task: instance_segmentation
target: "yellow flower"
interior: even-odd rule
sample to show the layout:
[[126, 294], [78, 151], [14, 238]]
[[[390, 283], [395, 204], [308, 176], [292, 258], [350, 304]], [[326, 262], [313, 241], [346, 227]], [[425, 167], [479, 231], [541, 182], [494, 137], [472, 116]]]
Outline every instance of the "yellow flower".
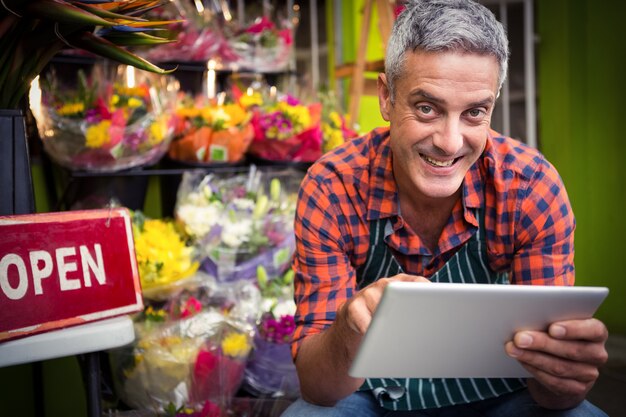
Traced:
[[112, 107], [114, 107], [119, 103], [120, 99], [119, 95], [114, 94], [114, 95], [111, 96], [109, 104]]
[[311, 125], [311, 118], [309, 110], [307, 106], [299, 105], [291, 106], [286, 102], [282, 101], [277, 104], [277, 110], [287, 115], [294, 125], [295, 133], [299, 133], [303, 130], [307, 128]]
[[165, 116], [161, 116], [150, 125], [150, 129], [149, 142], [152, 146], [158, 144], [162, 142], [167, 133], [167, 121]]
[[342, 126], [342, 122], [341, 117], [338, 112], [334, 111], [333, 111], [329, 113], [329, 118], [333, 127], [338, 128], [340, 128]]
[[176, 112], [177, 116], [185, 118], [194, 118], [199, 116], [201, 112], [201, 109], [194, 107], [180, 107], [176, 109]]
[[137, 108], [142, 106], [143, 105], [143, 101], [139, 99], [134, 97], [130, 97], [128, 100], [128, 106], [131, 108]]
[[253, 92], [251, 95], [245, 94], [241, 96], [239, 100], [239, 104], [246, 109], [254, 105], [259, 105], [259, 106], [263, 104], [263, 100], [261, 94], [258, 92]]
[[248, 341], [248, 337], [244, 334], [240, 333], [231, 333], [225, 337], [221, 344], [222, 352], [226, 355], [232, 357], [246, 357], [250, 351], [251, 347]]
[[92, 148], [99, 148], [106, 144], [110, 142], [109, 129], [112, 123], [108, 120], [104, 120], [97, 124], [92, 126], [88, 127], [85, 134], [86, 140], [85, 146]]
[[137, 225], [133, 225], [135, 248], [140, 277], [143, 288], [149, 288], [169, 284], [189, 276], [197, 270], [199, 263], [192, 260], [193, 248], [187, 246], [176, 231], [172, 222], [168, 222], [157, 219], [149, 219], [144, 222], [142, 231]]
[[61, 116], [71, 116], [76, 114], [81, 113], [85, 110], [85, 106], [83, 102], [78, 102], [76, 103], [69, 103], [65, 104], [60, 108], [57, 110], [57, 114]]
[[230, 126], [239, 126], [245, 122], [246, 122], [249, 116], [248, 112], [241, 106], [237, 104], [228, 104], [223, 106], [225, 113], [229, 115], [230, 121]]
[[115, 90], [118, 95], [129, 96], [143, 97], [146, 93], [147, 86], [130, 87], [127, 87], [116, 83]]

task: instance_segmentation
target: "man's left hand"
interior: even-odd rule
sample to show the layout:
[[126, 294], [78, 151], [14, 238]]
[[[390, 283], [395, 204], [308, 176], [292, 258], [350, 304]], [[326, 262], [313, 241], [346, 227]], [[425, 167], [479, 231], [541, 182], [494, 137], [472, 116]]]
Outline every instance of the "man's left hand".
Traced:
[[587, 394], [599, 376], [599, 367], [606, 363], [608, 356], [605, 346], [608, 335], [605, 325], [597, 319], [559, 321], [550, 325], [548, 332], [534, 331], [522, 331], [515, 334], [513, 340], [507, 343], [505, 348], [508, 355], [520, 361], [523, 367], [531, 373], [534, 378], [528, 381], [529, 390], [534, 399], [544, 408], [561, 409], [573, 407], [584, 400]]

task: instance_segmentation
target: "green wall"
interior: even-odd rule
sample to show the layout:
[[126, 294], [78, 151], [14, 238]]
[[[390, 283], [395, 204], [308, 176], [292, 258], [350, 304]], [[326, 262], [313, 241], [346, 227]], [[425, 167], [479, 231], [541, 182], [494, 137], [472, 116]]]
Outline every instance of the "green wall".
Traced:
[[610, 287], [610, 295], [598, 314], [613, 333], [626, 334], [626, 310], [623, 306], [626, 295], [626, 284], [623, 260], [626, 259], [626, 221], [621, 217], [626, 207], [624, 197], [626, 176], [623, 169], [626, 148], [622, 133], [620, 115], [626, 94], [626, 50], [623, 29], [626, 22], [626, 3], [621, 0], [537, 0], [538, 55], [538, 106], [540, 148], [560, 172], [567, 187], [577, 220], [576, 239], [576, 271], [578, 285], [601, 285]]

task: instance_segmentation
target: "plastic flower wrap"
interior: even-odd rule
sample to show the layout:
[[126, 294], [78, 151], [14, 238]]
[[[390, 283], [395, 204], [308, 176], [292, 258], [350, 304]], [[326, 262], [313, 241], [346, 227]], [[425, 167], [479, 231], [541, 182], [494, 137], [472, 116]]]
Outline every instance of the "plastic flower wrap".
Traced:
[[174, 139], [170, 146], [168, 156], [175, 160], [189, 162], [220, 163], [236, 163], [242, 160], [253, 138], [254, 131], [250, 123], [251, 113], [238, 103], [219, 104], [202, 97], [194, 99], [187, 95], [181, 95], [175, 111], [176, 121]]
[[102, 75], [100, 67], [96, 67], [90, 81], [81, 73], [78, 78], [78, 85], [69, 89], [59, 85], [54, 78], [43, 84], [43, 99], [41, 109], [33, 112], [46, 151], [54, 161], [68, 168], [101, 172], [114, 171], [157, 162], [167, 150], [173, 133], [169, 106], [172, 102], [174, 85], [168, 77], [159, 77], [127, 67], [133, 75], [126, 80]]
[[257, 288], [250, 283], [223, 284], [218, 286], [215, 281], [209, 280], [206, 284], [192, 291], [184, 291], [163, 304], [150, 305], [135, 320], [136, 341], [134, 345], [110, 351], [116, 386], [120, 399], [128, 406], [137, 409], [150, 409], [155, 411], [186, 406], [192, 409], [203, 409], [209, 404], [215, 410], [225, 410], [242, 382], [245, 366], [251, 347], [251, 341], [254, 330], [253, 321], [257, 314], [260, 294]]
[[254, 139], [249, 149], [249, 153], [254, 156], [265, 160], [285, 162], [312, 162], [318, 159], [322, 153], [322, 132], [320, 128], [320, 120], [322, 108], [320, 103], [306, 105], [290, 95], [282, 95], [277, 98], [263, 98], [259, 92], [250, 94], [245, 94], [240, 97], [240, 102], [253, 108], [253, 115], [252, 122], [255, 133]]
[[282, 273], [289, 264], [294, 248], [293, 223], [297, 190], [303, 174], [292, 170], [273, 172], [260, 172], [253, 165], [248, 171], [216, 173], [188, 172], [184, 174], [179, 191], [174, 215], [187, 233], [206, 257], [201, 265], [201, 269], [223, 281], [255, 280], [257, 266], [262, 265], [272, 274]]
[[244, 386], [247, 391], [258, 396], [286, 397], [290, 399], [299, 395], [299, 383], [294, 363], [291, 356], [290, 345], [295, 327], [294, 315], [296, 307], [293, 298], [293, 272], [290, 268], [285, 274], [270, 279], [262, 266], [257, 269], [257, 278], [262, 298], [262, 313], [254, 339], [254, 347], [245, 371]]
[[152, 11], [149, 15], [156, 19], [176, 22], [168, 25], [161, 35], [169, 39], [175, 39], [175, 42], [152, 47], [143, 53], [146, 59], [157, 62], [178, 61], [205, 61], [217, 55], [221, 47], [225, 46], [225, 40], [219, 31], [214, 30], [214, 16], [209, 9], [197, 9], [193, 2], [179, 1], [172, 1]]
[[235, 19], [224, 28], [229, 50], [221, 50], [221, 57], [224, 64], [242, 70], [251, 70], [265, 72], [274, 72], [286, 70], [293, 52], [293, 36], [294, 26], [289, 20], [277, 18], [278, 25], [267, 16], [257, 17], [251, 24], [244, 27], [237, 27]]
[[175, 228], [173, 221], [158, 219], [146, 219], [141, 212], [134, 212], [132, 224], [136, 256], [142, 288], [144, 298], [162, 300], [189, 284], [192, 279], [202, 279], [196, 276], [199, 265], [194, 247], [188, 245]]

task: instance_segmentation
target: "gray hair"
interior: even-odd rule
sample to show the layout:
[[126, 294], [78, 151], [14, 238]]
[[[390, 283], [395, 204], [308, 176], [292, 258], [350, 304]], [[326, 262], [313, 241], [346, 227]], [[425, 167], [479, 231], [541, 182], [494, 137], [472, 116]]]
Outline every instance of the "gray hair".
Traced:
[[506, 33], [501, 23], [497, 21], [492, 12], [484, 6], [471, 0], [407, 0], [405, 4], [405, 8], [396, 19], [386, 50], [385, 72], [392, 102], [394, 97], [394, 83], [402, 73], [407, 51], [423, 50], [428, 52], [447, 51], [456, 51], [482, 54], [495, 56], [499, 64], [498, 92], [506, 78], [509, 52]]

